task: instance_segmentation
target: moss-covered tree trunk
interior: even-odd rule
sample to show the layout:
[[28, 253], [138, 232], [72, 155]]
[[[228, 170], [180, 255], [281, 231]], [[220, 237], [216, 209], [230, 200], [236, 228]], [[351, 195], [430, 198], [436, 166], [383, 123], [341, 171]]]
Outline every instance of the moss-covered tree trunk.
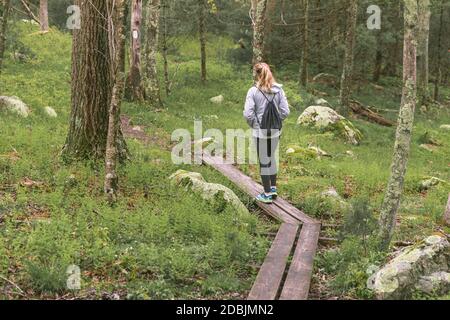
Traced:
[[358, 0], [348, 0], [347, 17], [347, 27], [345, 37], [345, 53], [344, 57], [343, 70], [341, 78], [340, 91], [340, 106], [339, 111], [344, 114], [348, 113], [349, 107], [349, 102], [351, 94], [352, 82], [353, 78], [354, 60], [354, 51], [356, 39], [356, 28], [358, 8]]
[[258, 0], [252, 1], [253, 25], [253, 60], [252, 58], [253, 64], [264, 61], [264, 51], [265, 25], [267, 2], [267, 0]]
[[141, 69], [141, 41], [142, 37], [141, 35], [142, 13], [142, 0], [133, 0], [131, 4], [131, 27], [130, 25], [131, 33], [130, 60], [130, 67], [127, 80], [127, 91], [126, 98], [132, 101], [140, 102], [144, 100], [144, 91], [142, 82]]
[[430, 100], [430, 92], [428, 87], [429, 81], [429, 46], [430, 24], [431, 11], [430, 10], [430, 0], [422, 0], [418, 1], [418, 12], [418, 32], [417, 36], [418, 40], [417, 59], [417, 81], [418, 93], [419, 101], [421, 105], [425, 105], [429, 104]]
[[145, 96], [152, 106], [156, 107], [160, 107], [162, 104], [160, 92], [160, 87], [157, 69], [157, 60], [158, 44], [160, 12], [161, 6], [160, 0], [149, 0], [145, 8], [146, 24], [145, 60], [145, 71], [144, 80]]
[[48, 0], [40, 0], [39, 15], [40, 26], [40, 30], [43, 32], [48, 32], [49, 30], [48, 10]]
[[303, 37], [302, 52], [302, 56], [300, 72], [300, 83], [302, 87], [307, 87], [308, 83], [308, 79], [309, 73], [308, 75], [309, 43], [309, 0], [304, 0], [303, 8], [304, 12], [303, 17], [304, 17], [303, 28]]
[[4, 54], [6, 47], [6, 40], [7, 26], [10, 9], [10, 0], [0, 0], [0, 72], [1, 72], [3, 61]]
[[199, 27], [199, 38], [200, 42], [201, 64], [201, 80], [203, 83], [206, 82], [207, 78], [206, 51], [206, 20], [207, 0], [198, 0], [198, 5]]
[[444, 214], [443, 218], [444, 222], [447, 226], [450, 226], [450, 195], [449, 193], [448, 201]]
[[115, 0], [114, 4], [110, 4], [108, 20], [108, 30], [109, 52], [111, 62], [111, 73], [113, 85], [111, 101], [109, 106], [108, 123], [108, 129], [105, 160], [105, 173], [104, 190], [110, 204], [116, 202], [119, 185], [118, 176], [116, 171], [118, 156], [116, 141], [120, 131], [120, 109], [124, 86], [124, 70], [125, 40], [124, 27], [126, 18], [125, 15], [125, 0]]
[[[107, 4], [115, 0], [92, 0], [88, 1], [76, 0], [74, 4], [79, 6], [81, 11], [81, 28], [73, 31], [72, 60], [71, 99], [71, 115], [68, 135], [62, 153], [63, 158], [67, 161], [89, 159], [104, 159], [105, 153], [108, 128], [108, 113], [112, 95], [113, 86], [108, 41]], [[120, 129], [116, 141], [118, 158], [122, 160], [127, 158], [128, 153], [125, 141]]]
[[416, 30], [418, 15], [418, 0], [404, 0], [404, 41], [403, 64], [403, 86], [402, 101], [400, 109], [391, 170], [391, 175], [388, 184], [384, 200], [381, 208], [380, 225], [380, 229], [379, 234], [381, 243], [381, 247], [384, 251], [388, 248], [394, 233], [397, 215], [403, 190], [404, 181], [410, 149], [416, 103], [417, 96], [416, 77], [417, 64], [416, 66], [417, 48]]

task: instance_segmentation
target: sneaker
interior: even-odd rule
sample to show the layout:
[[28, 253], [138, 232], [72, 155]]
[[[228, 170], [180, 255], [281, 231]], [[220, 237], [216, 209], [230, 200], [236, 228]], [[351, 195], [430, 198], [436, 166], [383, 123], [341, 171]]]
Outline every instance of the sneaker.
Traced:
[[261, 194], [256, 197], [256, 200], [262, 203], [270, 204], [273, 203], [273, 199], [272, 195], [267, 195], [264, 193]]
[[272, 187], [271, 189], [271, 193], [269, 194], [274, 198], [272, 199], [276, 199], [278, 196], [277, 188], [276, 187]]

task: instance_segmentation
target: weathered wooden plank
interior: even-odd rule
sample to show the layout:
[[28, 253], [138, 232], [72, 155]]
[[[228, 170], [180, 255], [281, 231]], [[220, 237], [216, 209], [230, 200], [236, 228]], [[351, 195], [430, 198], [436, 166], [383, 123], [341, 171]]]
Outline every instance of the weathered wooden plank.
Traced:
[[281, 225], [281, 226], [265, 260], [259, 272], [255, 282], [249, 295], [248, 300], [273, 300], [276, 298], [286, 267], [287, 261], [295, 241], [299, 226], [285, 223]]
[[[245, 192], [252, 197], [256, 197], [260, 193], [262, 192], [262, 187], [260, 186], [249, 177], [245, 175], [240, 171], [232, 166], [228, 164], [224, 164], [221, 158], [205, 156], [204, 154], [203, 161], [220, 172], [234, 183]], [[273, 217], [282, 222], [293, 224], [300, 224], [300, 221], [290, 215], [284, 210], [277, 206], [257, 202], [257, 205], [266, 213]]]
[[312, 274], [313, 270], [314, 258], [317, 249], [320, 230], [320, 224], [304, 224], [302, 228], [292, 262], [287, 275], [280, 298], [280, 300], [306, 300], [308, 297]]

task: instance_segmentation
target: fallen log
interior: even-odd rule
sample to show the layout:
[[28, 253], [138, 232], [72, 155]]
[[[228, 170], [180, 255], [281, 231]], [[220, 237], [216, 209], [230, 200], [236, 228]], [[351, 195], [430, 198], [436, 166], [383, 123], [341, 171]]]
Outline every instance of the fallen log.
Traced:
[[356, 100], [352, 99], [351, 101], [350, 99], [350, 107], [353, 112], [366, 118], [370, 121], [381, 125], [391, 127], [396, 125], [396, 123], [391, 120], [385, 118], [379, 114], [371, 110], [365, 106], [360, 102]]

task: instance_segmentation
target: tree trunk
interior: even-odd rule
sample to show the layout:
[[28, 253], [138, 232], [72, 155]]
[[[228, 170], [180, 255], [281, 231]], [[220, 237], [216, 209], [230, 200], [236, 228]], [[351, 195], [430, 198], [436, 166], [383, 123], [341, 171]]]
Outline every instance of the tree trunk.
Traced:
[[448, 201], [445, 212], [444, 213], [443, 219], [445, 224], [450, 227], [450, 193], [449, 196]]
[[[88, 1], [76, 0], [74, 4], [79, 6], [81, 13], [81, 28], [73, 31], [71, 98], [71, 113], [69, 131], [62, 154], [63, 158], [67, 161], [89, 159], [104, 159], [108, 128], [108, 113], [112, 95], [113, 85], [111, 70], [111, 61], [108, 44], [108, 24], [106, 19], [108, 15], [107, 6], [112, 0], [92, 0]], [[116, 141], [116, 146], [119, 160], [125, 160], [128, 156], [128, 150], [120, 128]]]
[[358, 0], [349, 0], [348, 10], [347, 17], [347, 31], [345, 37], [345, 53], [344, 60], [343, 71], [341, 79], [340, 94], [340, 112], [344, 114], [348, 113], [351, 93], [352, 81], [353, 75], [354, 55], [354, 51], [356, 36], [356, 28], [358, 8]]
[[144, 83], [146, 99], [150, 102], [152, 106], [157, 107], [162, 106], [157, 68], [158, 37], [159, 35], [159, 22], [161, 5], [159, 0], [149, 0], [146, 7], [146, 34], [145, 57], [145, 79]]
[[39, 21], [40, 19], [40, 30], [43, 32], [48, 32], [49, 30], [48, 11], [48, 0], [40, 0]]
[[169, 75], [168, 55], [167, 32], [167, 6], [169, 5], [168, 0], [162, 0], [162, 17], [161, 22], [163, 27], [162, 38], [161, 40], [162, 44], [162, 53], [164, 65], [164, 80], [165, 86], [166, 96], [169, 96], [171, 92], [171, 85]]
[[10, 9], [10, 0], [0, 0], [0, 74], [2, 67], [4, 54], [6, 47], [6, 40], [7, 26]]
[[253, 64], [259, 63], [264, 61], [264, 46], [265, 30], [264, 30], [266, 14], [267, 0], [257, 0], [253, 2], [255, 7], [251, 10], [254, 12], [253, 23], [254, 34], [253, 37]]
[[309, 0], [303, 0], [304, 2], [303, 8], [304, 12], [303, 44], [302, 49], [303, 55], [302, 53], [302, 58], [300, 72], [300, 85], [306, 88], [308, 84], [308, 66], [309, 60], [308, 62], [309, 56]]
[[376, 31], [378, 32], [377, 37], [377, 46], [375, 60], [375, 65], [374, 69], [373, 80], [375, 83], [379, 81], [381, 76], [382, 71], [383, 57], [383, 48], [382, 35], [381, 31]]
[[109, 9], [110, 14], [108, 17], [108, 33], [109, 51], [111, 62], [111, 73], [113, 85], [111, 100], [109, 107], [108, 122], [108, 128], [105, 159], [105, 173], [104, 190], [109, 203], [112, 204], [116, 202], [118, 189], [119, 185], [118, 176], [116, 172], [117, 162], [117, 149], [116, 140], [119, 135], [120, 127], [120, 108], [124, 85], [124, 70], [125, 40], [124, 27], [126, 19], [125, 13], [125, 0], [115, 0], [114, 4]]
[[144, 91], [142, 82], [141, 71], [141, 41], [142, 37], [141, 35], [142, 13], [142, 0], [133, 0], [131, 6], [131, 27], [130, 68], [127, 81], [127, 97], [132, 101], [142, 102], [144, 99]]
[[384, 201], [381, 208], [380, 223], [380, 230], [379, 234], [381, 242], [381, 247], [384, 251], [388, 248], [393, 236], [398, 211], [403, 190], [404, 180], [410, 149], [416, 103], [416, 95], [417, 91], [416, 82], [416, 73], [417, 69], [416, 60], [417, 52], [416, 27], [418, 16], [418, 0], [404, 0], [405, 6], [404, 11], [405, 22], [403, 64], [403, 90], [394, 149], [393, 160], [391, 170], [391, 176], [388, 184]]
[[[316, 19], [315, 27], [316, 29], [316, 57], [318, 73], [322, 73], [323, 71], [322, 54], [322, 35], [323, 17], [322, 15], [318, 15]], [[322, 8], [321, 1], [322, 0], [316, 0], [316, 12], [320, 12], [321, 8]]]
[[206, 55], [206, 14], [207, 4], [206, 0], [199, 0], [198, 3], [199, 26], [199, 38], [200, 42], [201, 60], [201, 80], [203, 83], [206, 82], [207, 78]]
[[436, 67], [436, 76], [434, 92], [434, 99], [435, 101], [439, 101], [439, 87], [441, 83], [442, 79], [442, 65], [441, 67], [442, 59], [442, 49], [443, 45], [442, 44], [443, 25], [444, 9], [444, 0], [442, 0], [440, 6], [440, 21], [439, 25], [438, 42], [438, 53]]
[[429, 82], [429, 44], [430, 22], [430, 18], [431, 14], [430, 9], [430, 0], [421, 0], [417, 2], [419, 7], [418, 20], [418, 43], [417, 56], [418, 54], [417, 63], [417, 84], [418, 88], [419, 100], [421, 105], [427, 105], [430, 101], [430, 94], [428, 86]]

